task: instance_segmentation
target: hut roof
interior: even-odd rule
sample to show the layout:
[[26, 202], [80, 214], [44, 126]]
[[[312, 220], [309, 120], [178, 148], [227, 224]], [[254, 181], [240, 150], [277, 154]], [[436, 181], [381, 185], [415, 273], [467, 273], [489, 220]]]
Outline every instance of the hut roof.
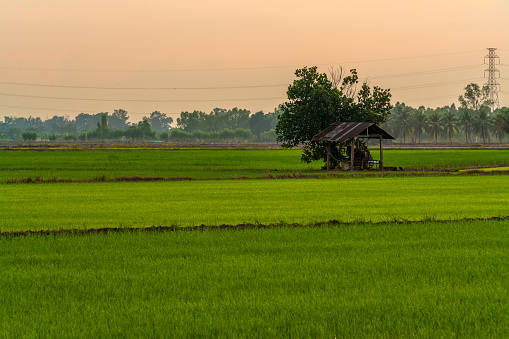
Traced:
[[314, 136], [312, 141], [325, 141], [342, 142], [356, 137], [367, 138], [395, 139], [395, 138], [378, 126], [372, 123], [350, 122], [337, 122], [332, 124], [327, 128]]

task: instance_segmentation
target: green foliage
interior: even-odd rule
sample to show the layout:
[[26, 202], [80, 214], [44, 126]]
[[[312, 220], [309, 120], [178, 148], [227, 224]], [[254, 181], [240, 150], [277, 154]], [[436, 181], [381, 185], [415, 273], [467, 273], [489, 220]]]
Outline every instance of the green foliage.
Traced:
[[193, 139], [192, 134], [183, 130], [177, 128], [173, 128], [170, 133], [169, 138], [171, 141], [176, 141], [180, 142], [185, 141], [189, 141]]
[[[358, 76], [356, 70], [351, 70], [349, 75], [341, 79], [341, 83], [336, 85], [323, 73], [319, 73], [316, 67], [298, 69], [295, 73], [297, 78], [289, 87], [287, 93], [288, 101], [280, 106], [281, 113], [278, 117], [276, 132], [283, 147], [291, 148], [300, 145], [305, 145], [301, 160], [307, 162], [326, 158], [327, 151], [325, 143], [311, 141], [314, 135], [326, 128], [333, 122], [371, 122], [377, 124], [384, 123], [391, 110], [389, 90], [384, 90], [375, 86], [372, 91], [365, 82], [357, 92]], [[340, 150], [342, 145], [338, 145]]]
[[86, 132], [82, 132], [78, 134], [78, 139], [81, 141], [83, 141], [87, 140], [87, 134]]
[[48, 137], [49, 140], [52, 141], [56, 141], [59, 137], [60, 139], [60, 135], [56, 133], [51, 133]]
[[155, 133], [160, 133], [164, 131], [168, 132], [170, 128], [171, 123], [173, 123], [173, 118], [169, 117], [164, 113], [162, 113], [158, 111], [153, 111], [147, 119], [145, 116], [144, 120], [148, 121], [153, 129], [157, 132]]
[[22, 137], [24, 141], [35, 141], [37, 138], [37, 132], [29, 131], [26, 131], [22, 132]]
[[497, 118], [497, 122], [500, 127], [505, 133], [509, 135], [509, 108], [503, 108], [497, 115], [496, 120]]
[[171, 141], [186, 142], [248, 142], [253, 140], [253, 136], [250, 129], [246, 129], [238, 128], [233, 131], [228, 129], [224, 129], [220, 131], [216, 132], [205, 132], [200, 130], [196, 130], [192, 132], [187, 132], [183, 130], [179, 129], [172, 129], [169, 138]]
[[277, 135], [274, 129], [271, 129], [271, 130], [264, 132], [263, 131], [260, 135], [260, 141], [265, 142], [276, 142], [277, 138]]
[[64, 133], [63, 138], [64, 141], [75, 141], [79, 138], [74, 134]]
[[247, 129], [249, 124], [249, 119], [250, 111], [245, 109], [240, 109], [236, 107], [235, 108], [228, 110], [220, 108], [214, 108], [210, 114], [206, 114], [205, 112], [195, 111], [191, 113], [187, 112], [182, 112], [180, 116], [177, 120], [177, 127], [187, 132], [193, 132], [199, 130], [206, 132], [221, 131], [226, 129], [233, 130], [238, 128]]
[[169, 132], [167, 131], [162, 131], [159, 135], [160, 140], [165, 141], [167, 142], [169, 139]]
[[493, 102], [489, 99], [489, 95], [490, 91], [488, 86], [484, 86], [481, 88], [478, 84], [470, 83], [465, 88], [465, 94], [458, 97], [462, 109], [468, 109], [473, 111], [477, 111], [484, 107], [489, 107], [493, 106]]

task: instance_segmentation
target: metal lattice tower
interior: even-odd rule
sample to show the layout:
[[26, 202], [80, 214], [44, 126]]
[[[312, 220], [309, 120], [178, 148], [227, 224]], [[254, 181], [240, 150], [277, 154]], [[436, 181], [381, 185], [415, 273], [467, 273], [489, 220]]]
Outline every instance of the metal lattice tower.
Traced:
[[495, 66], [496, 64], [500, 64], [500, 59], [495, 52], [497, 48], [487, 48], [489, 52], [484, 58], [484, 62], [486, 65], [486, 59], [488, 59], [488, 68], [484, 72], [484, 76], [486, 79], [486, 72], [488, 72], [488, 81], [483, 85], [489, 87], [489, 98], [493, 103], [492, 109], [499, 108], [499, 99], [498, 94], [500, 85], [496, 79], [500, 77], [500, 72]]

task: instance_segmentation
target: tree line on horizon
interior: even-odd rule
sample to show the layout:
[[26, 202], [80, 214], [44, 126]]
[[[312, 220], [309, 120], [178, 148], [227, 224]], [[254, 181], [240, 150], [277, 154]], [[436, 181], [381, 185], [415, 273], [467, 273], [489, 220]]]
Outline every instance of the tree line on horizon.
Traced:
[[127, 111], [121, 109], [115, 110], [112, 114], [106, 113], [89, 114], [81, 113], [73, 119], [63, 116], [55, 116], [44, 121], [39, 117], [19, 117], [5, 116], [4, 121], [0, 123], [0, 140], [9, 141], [32, 140], [57, 141], [78, 141], [129, 140], [147, 140], [213, 142], [250, 141], [275, 142], [276, 136], [274, 130], [277, 120], [277, 113], [264, 113], [260, 111], [253, 114], [248, 110], [236, 108], [231, 109], [215, 108], [208, 114], [202, 111], [182, 112], [177, 120], [177, 127], [172, 129], [173, 118], [158, 111], [153, 112], [137, 123], [130, 123]]
[[486, 86], [482, 88], [474, 82], [465, 86], [465, 94], [459, 97], [460, 107], [456, 108], [455, 104], [433, 109], [422, 106], [416, 108], [397, 102], [392, 109], [383, 127], [401, 143], [446, 142], [451, 143], [488, 143], [497, 141], [501, 143], [509, 137], [509, 107], [504, 107], [492, 110], [493, 103], [489, 98], [489, 90]]
[[[240, 109], [236, 107], [232, 109], [214, 108], [209, 114], [202, 111], [182, 112], [176, 120], [176, 127], [172, 127], [173, 118], [156, 110], [137, 123], [130, 123], [128, 112], [122, 109], [114, 110], [113, 114], [105, 113], [90, 114], [81, 113], [73, 119], [63, 116], [55, 116], [44, 121], [39, 117], [19, 117], [5, 116], [4, 121], [0, 123], [0, 140], [7, 141], [33, 140], [62, 141], [142, 140], [154, 140], [188, 142], [230, 142], [234, 141], [255, 142], [276, 142], [277, 136], [275, 129], [282, 110], [281, 104], [274, 112], [266, 113], [260, 111], [253, 114], [248, 109]], [[432, 108], [422, 106], [415, 108], [407, 105], [403, 102], [396, 102], [382, 127], [395, 137], [397, 143], [488, 143], [496, 140], [501, 143], [509, 137], [509, 108], [505, 107], [491, 111], [493, 104], [489, 99], [489, 90], [472, 83], [465, 87], [465, 93], [459, 97], [460, 107], [454, 105]]]

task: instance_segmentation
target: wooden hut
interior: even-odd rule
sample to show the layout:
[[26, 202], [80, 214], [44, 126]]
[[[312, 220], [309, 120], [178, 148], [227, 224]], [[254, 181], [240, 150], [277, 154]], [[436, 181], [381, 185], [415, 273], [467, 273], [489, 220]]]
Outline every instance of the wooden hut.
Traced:
[[[340, 143], [350, 140], [350, 158], [342, 162], [342, 168], [345, 169], [349, 166], [349, 169], [365, 169], [367, 164], [370, 169], [374, 165], [378, 165], [379, 170], [383, 170], [383, 147], [382, 140], [387, 139], [395, 139], [395, 138], [378, 126], [372, 123], [350, 122], [337, 122], [332, 124], [327, 128], [314, 136], [312, 141], [327, 141], [327, 170], [329, 170], [330, 166], [331, 147], [333, 142]], [[355, 162], [355, 151], [359, 146], [358, 139], [379, 139], [380, 143], [380, 160], [379, 162], [371, 160], [371, 163], [363, 163], [361, 160], [359, 165], [359, 161]]]

